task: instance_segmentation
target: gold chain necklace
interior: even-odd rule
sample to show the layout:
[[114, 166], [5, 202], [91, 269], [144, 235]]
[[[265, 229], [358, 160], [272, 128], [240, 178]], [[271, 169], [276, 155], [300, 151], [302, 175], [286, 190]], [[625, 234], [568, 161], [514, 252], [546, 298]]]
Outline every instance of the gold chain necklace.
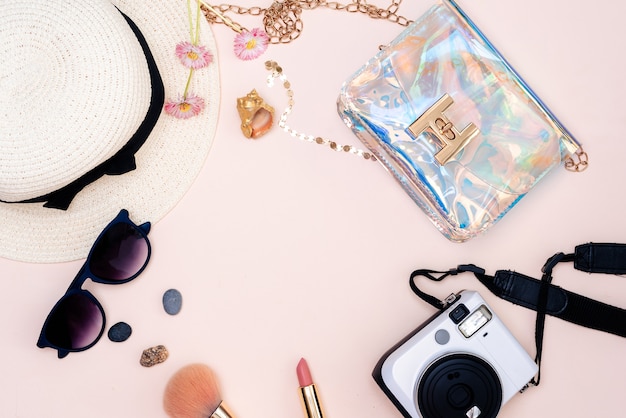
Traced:
[[201, 7], [206, 18], [211, 23], [222, 23], [239, 33], [246, 29], [225, 15], [229, 13], [240, 15], [262, 16], [264, 30], [270, 38], [270, 43], [277, 44], [289, 43], [299, 37], [303, 30], [303, 23], [301, 17], [303, 10], [311, 10], [322, 7], [334, 10], [343, 11], [350, 13], [362, 13], [374, 19], [387, 20], [405, 27], [413, 22], [397, 13], [402, 0], [393, 0], [385, 9], [368, 3], [364, 0], [354, 0], [350, 3], [346, 4], [334, 1], [318, 0], [294, 0], [274, 1], [269, 8], [255, 7], [243, 7], [231, 4], [221, 4], [217, 6], [213, 6], [201, 0]]

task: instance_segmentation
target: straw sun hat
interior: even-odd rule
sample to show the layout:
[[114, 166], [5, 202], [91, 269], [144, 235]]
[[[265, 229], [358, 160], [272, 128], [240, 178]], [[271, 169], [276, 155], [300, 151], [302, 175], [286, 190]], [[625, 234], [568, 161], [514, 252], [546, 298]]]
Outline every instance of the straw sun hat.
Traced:
[[[180, 119], [163, 112], [163, 98], [175, 99], [183, 94], [189, 73], [175, 53], [177, 43], [191, 40], [187, 0], [10, 0], [0, 4], [0, 256], [28, 262], [59, 262], [84, 258], [100, 231], [123, 208], [127, 208], [134, 223], [156, 222], [172, 209], [190, 187], [203, 165], [215, 135], [220, 95], [216, 45], [209, 26], [201, 15], [199, 21], [199, 41], [213, 54], [213, 61], [206, 67], [194, 71], [190, 89], [204, 99], [206, 106], [196, 117]], [[57, 197], [58, 192], [69, 189], [65, 199]], [[194, 24], [196, 3], [192, 0], [191, 9]]]

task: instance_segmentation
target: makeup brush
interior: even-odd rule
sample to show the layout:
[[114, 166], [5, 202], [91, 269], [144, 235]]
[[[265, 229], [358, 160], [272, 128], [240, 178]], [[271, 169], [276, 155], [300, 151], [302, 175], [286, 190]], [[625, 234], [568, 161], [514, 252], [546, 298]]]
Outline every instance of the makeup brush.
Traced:
[[171, 418], [235, 418], [226, 408], [222, 401], [214, 374], [210, 368], [203, 364], [191, 364], [182, 368], [171, 377], [165, 389], [163, 405], [166, 412]]

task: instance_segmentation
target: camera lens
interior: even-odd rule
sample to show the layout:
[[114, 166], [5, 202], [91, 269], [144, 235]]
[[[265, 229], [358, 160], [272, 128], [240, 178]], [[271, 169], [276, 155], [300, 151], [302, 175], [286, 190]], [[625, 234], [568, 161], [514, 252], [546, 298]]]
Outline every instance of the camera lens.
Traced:
[[479, 412], [479, 418], [496, 418], [502, 402], [502, 389], [500, 381], [492, 367], [482, 359], [468, 354], [452, 354], [439, 359], [428, 367], [419, 383], [417, 391], [417, 402], [423, 418], [466, 418]]
[[449, 316], [452, 321], [456, 324], [460, 323], [469, 313], [468, 309], [464, 304], [460, 304], [450, 312]]

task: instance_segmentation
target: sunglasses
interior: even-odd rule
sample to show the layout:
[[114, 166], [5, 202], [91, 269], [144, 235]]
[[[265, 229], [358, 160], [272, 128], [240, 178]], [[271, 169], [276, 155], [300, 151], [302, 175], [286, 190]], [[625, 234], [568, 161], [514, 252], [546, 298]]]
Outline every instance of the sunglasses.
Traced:
[[101, 232], [91, 249], [86, 260], [64, 295], [51, 310], [42, 328], [37, 346], [41, 348], [49, 347], [58, 350], [58, 357], [63, 358], [71, 352], [80, 352], [88, 349], [97, 343], [105, 329], [105, 312], [98, 300], [88, 291], [81, 288], [87, 278], [97, 283], [108, 284], [121, 284], [133, 280], [144, 270], [150, 258], [151, 248], [147, 235], [150, 229], [150, 222], [138, 226], [131, 221], [127, 210], [123, 209]]

